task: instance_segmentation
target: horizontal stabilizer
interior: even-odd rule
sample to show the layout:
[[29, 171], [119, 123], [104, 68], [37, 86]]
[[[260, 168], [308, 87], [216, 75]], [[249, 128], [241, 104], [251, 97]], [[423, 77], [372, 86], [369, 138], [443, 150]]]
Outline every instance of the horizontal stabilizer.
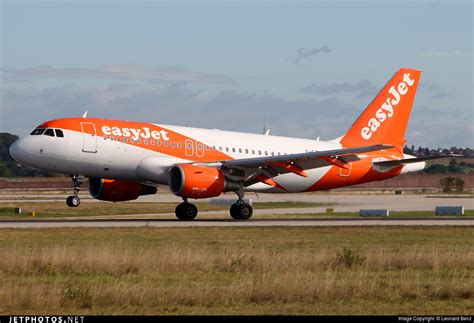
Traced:
[[449, 154], [451, 155], [434, 156], [424, 157], [395, 160], [383, 161], [376, 162], [372, 163], [375, 165], [386, 166], [396, 166], [408, 164], [421, 162], [429, 160], [457, 157], [465, 157], [461, 155]]

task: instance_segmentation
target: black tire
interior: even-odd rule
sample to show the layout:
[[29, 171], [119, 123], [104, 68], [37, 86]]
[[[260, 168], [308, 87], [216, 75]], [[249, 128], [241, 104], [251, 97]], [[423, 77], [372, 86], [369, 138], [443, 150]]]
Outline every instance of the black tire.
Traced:
[[192, 220], [196, 217], [198, 212], [197, 208], [194, 204], [188, 203], [185, 202], [178, 205], [175, 210], [176, 217], [180, 220], [182, 220], [187, 221]]
[[236, 203], [232, 205], [230, 209], [230, 213], [233, 219], [238, 220], [247, 220], [251, 217], [253, 213], [253, 209], [249, 204], [245, 203]]
[[232, 205], [230, 209], [230, 214], [232, 218], [236, 220], [240, 220], [240, 216], [238, 206], [239, 208], [239, 204], [236, 203]]
[[72, 201], [71, 200], [73, 196], [69, 196], [68, 198], [67, 196], [66, 202], [67, 206], [71, 207], [75, 207], [72, 205]]
[[80, 204], [80, 198], [78, 197], [72, 196], [68, 196], [66, 200], [66, 204], [70, 207], [78, 207]]

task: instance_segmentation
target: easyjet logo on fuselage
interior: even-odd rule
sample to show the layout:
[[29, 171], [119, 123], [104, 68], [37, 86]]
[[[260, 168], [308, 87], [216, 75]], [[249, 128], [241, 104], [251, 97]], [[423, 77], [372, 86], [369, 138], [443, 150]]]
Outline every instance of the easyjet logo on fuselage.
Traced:
[[135, 140], [141, 139], [148, 139], [152, 138], [156, 140], [165, 140], [165, 141], [169, 140], [168, 133], [167, 131], [163, 130], [158, 131], [154, 130], [150, 131], [150, 128], [146, 127], [143, 127], [139, 129], [133, 128], [126, 128], [114, 127], [104, 126], [101, 128], [104, 135], [110, 135], [117, 136], [130, 137]]
[[410, 73], [405, 73], [403, 76], [403, 81], [399, 83], [397, 87], [393, 86], [387, 91], [394, 97], [392, 98], [388, 97], [378, 110], [376, 111], [375, 116], [371, 118], [368, 122], [366, 126], [361, 129], [361, 135], [363, 139], [367, 140], [371, 138], [381, 125], [387, 118], [391, 118], [394, 114], [394, 109], [400, 102], [402, 97], [408, 93], [409, 87], [413, 86], [415, 80], [410, 77]]

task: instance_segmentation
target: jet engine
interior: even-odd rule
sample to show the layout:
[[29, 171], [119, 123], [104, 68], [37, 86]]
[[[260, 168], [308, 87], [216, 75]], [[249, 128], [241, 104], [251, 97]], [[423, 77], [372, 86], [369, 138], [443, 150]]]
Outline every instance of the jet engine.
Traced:
[[235, 191], [239, 189], [238, 184], [231, 181], [227, 180], [221, 170], [215, 168], [196, 166], [188, 164], [179, 164], [172, 167], [169, 172], [169, 186], [172, 193], [181, 197], [188, 198], [207, 198], [217, 196], [226, 191]]
[[97, 178], [89, 178], [89, 191], [92, 197], [99, 200], [116, 202], [134, 200], [143, 195], [149, 195], [157, 193], [157, 187], [141, 184], [141, 183], [117, 180]]

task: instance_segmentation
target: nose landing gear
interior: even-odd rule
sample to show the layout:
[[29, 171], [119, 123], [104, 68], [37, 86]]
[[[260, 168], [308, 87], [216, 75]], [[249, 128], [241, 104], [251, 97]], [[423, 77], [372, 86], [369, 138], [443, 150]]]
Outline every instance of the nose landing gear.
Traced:
[[78, 196], [78, 194], [81, 188], [81, 186], [84, 180], [84, 176], [78, 175], [73, 175], [71, 176], [73, 183], [73, 195], [68, 197], [67, 196], [66, 203], [69, 207], [78, 207], [80, 204], [80, 199]]

